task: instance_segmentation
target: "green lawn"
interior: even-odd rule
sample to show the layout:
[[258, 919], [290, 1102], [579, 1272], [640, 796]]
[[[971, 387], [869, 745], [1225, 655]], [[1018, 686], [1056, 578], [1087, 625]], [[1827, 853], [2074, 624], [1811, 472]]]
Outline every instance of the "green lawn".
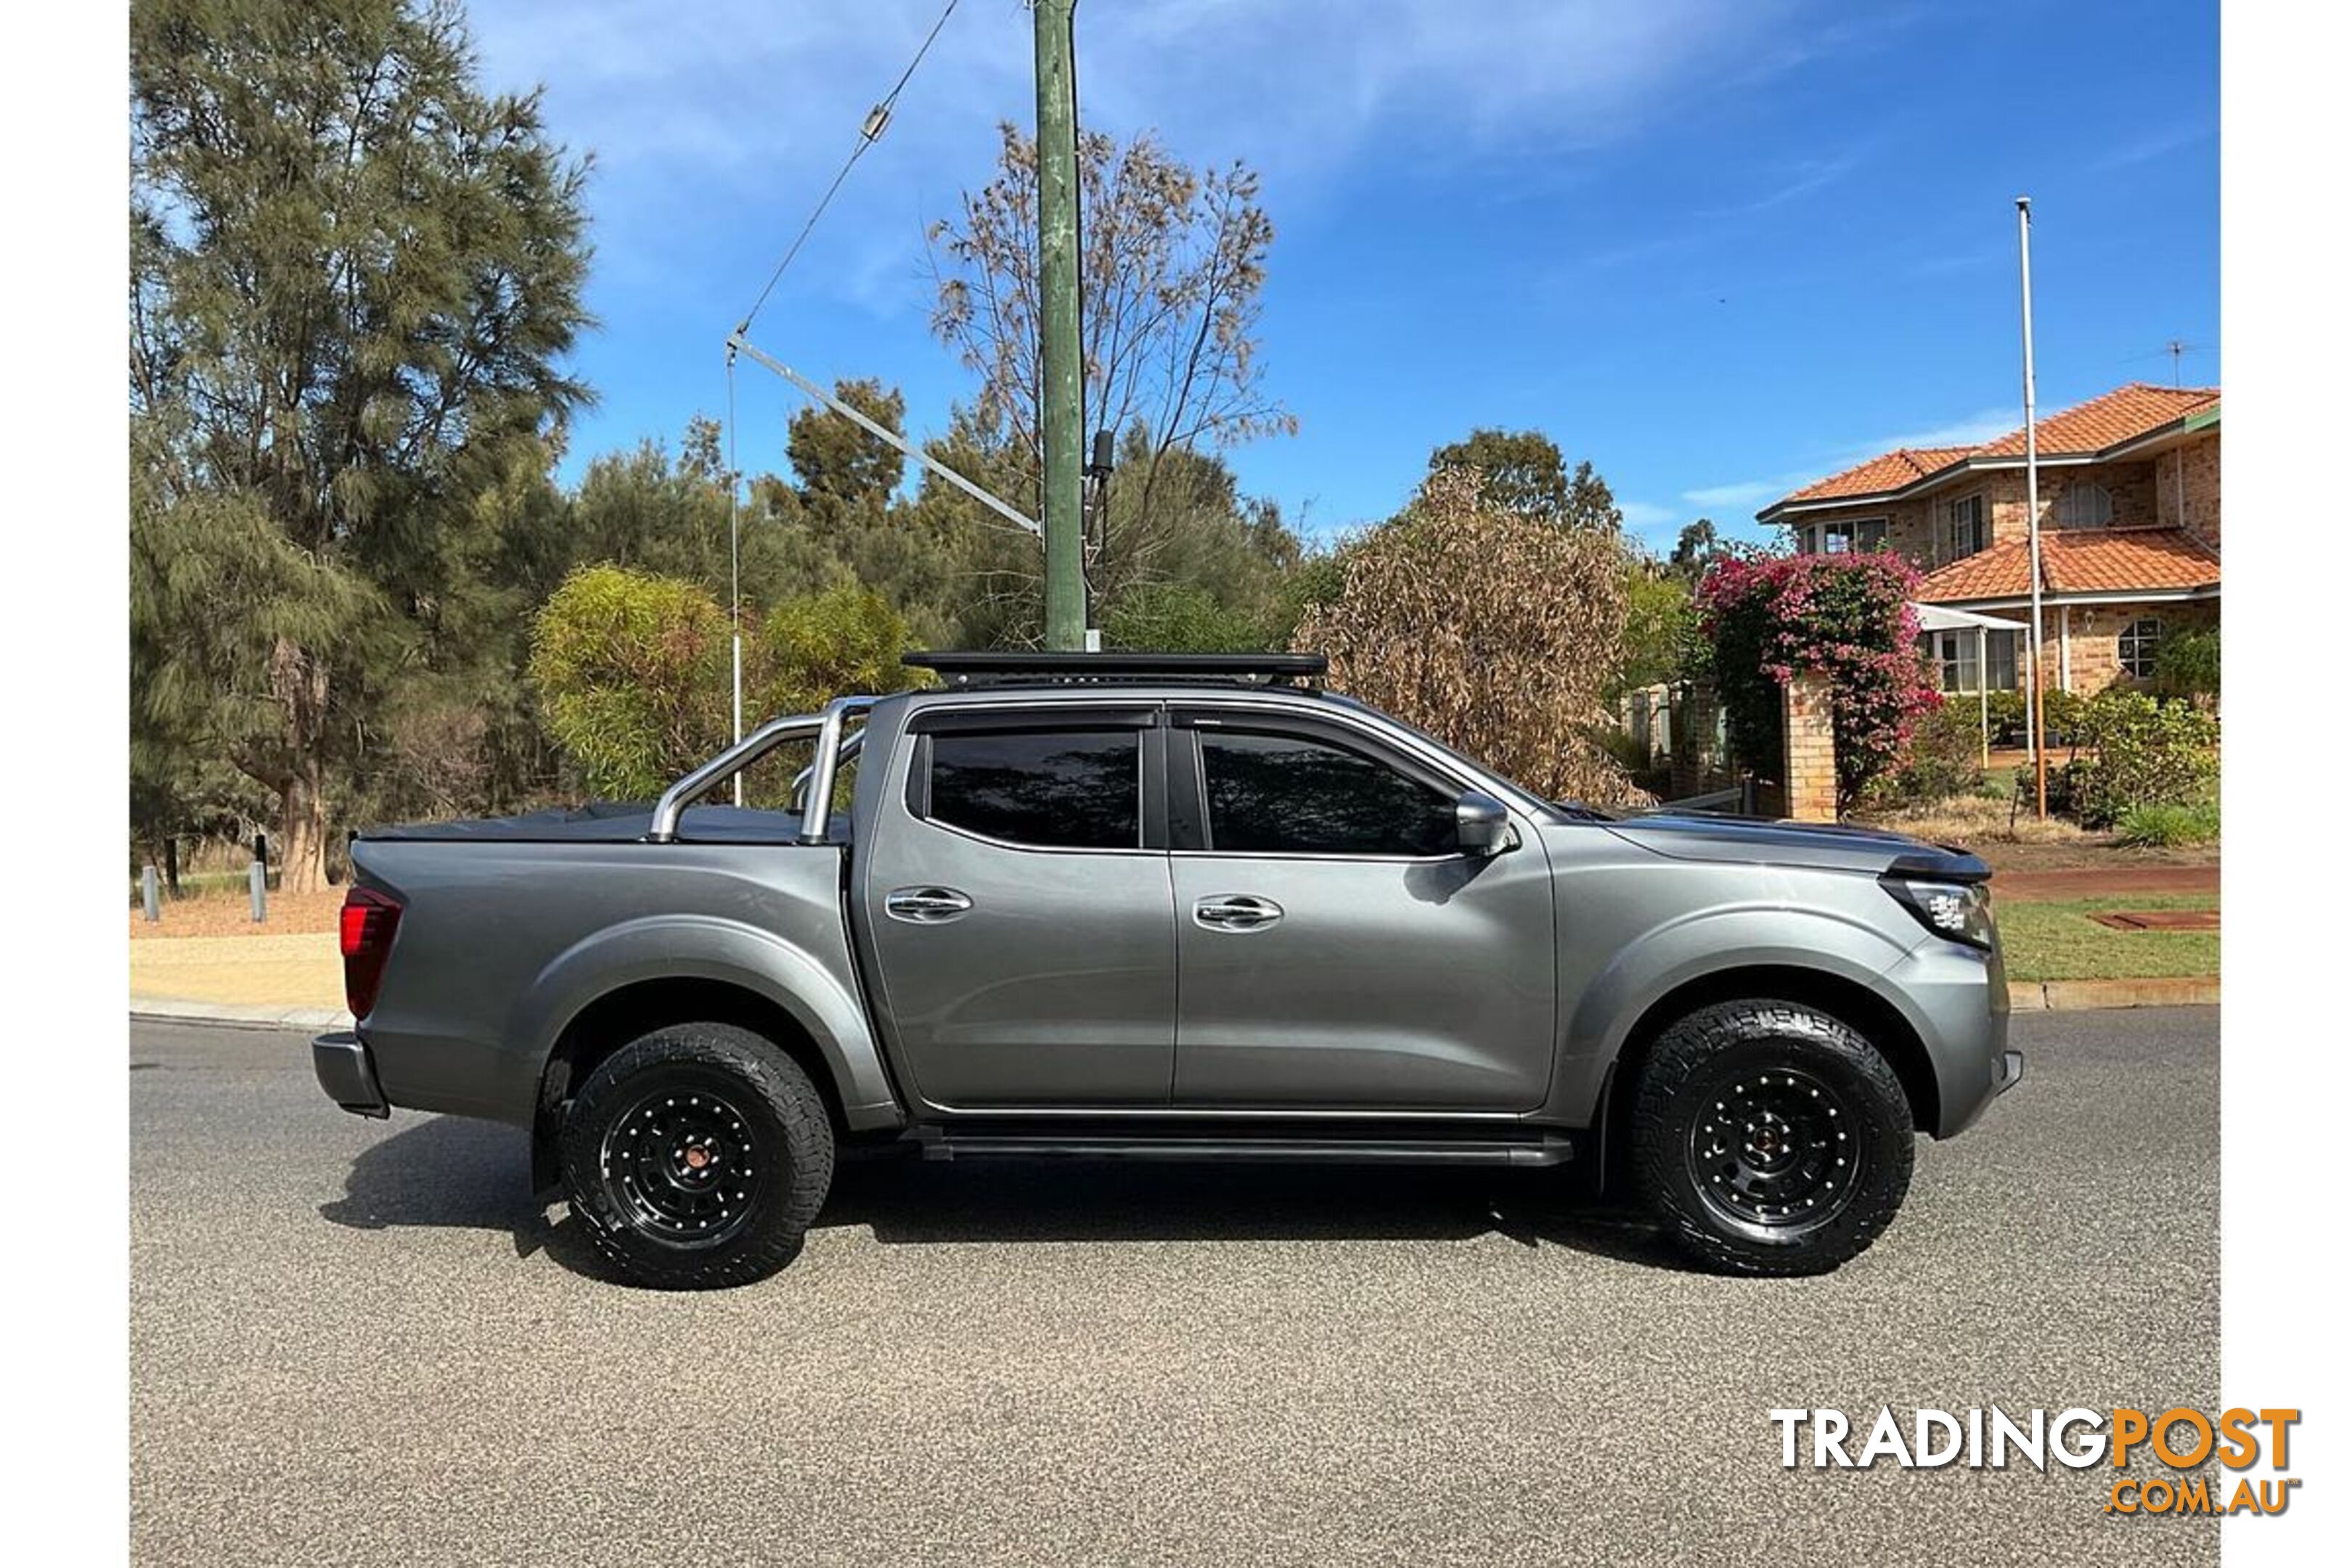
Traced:
[[1996, 902], [1995, 911], [2010, 977], [2025, 981], [2125, 978], [2200, 977], [2219, 974], [2220, 931], [2122, 931], [2100, 925], [2089, 917], [2104, 912], [2219, 908], [2218, 896], [2210, 894], [2144, 895], [2059, 901]]

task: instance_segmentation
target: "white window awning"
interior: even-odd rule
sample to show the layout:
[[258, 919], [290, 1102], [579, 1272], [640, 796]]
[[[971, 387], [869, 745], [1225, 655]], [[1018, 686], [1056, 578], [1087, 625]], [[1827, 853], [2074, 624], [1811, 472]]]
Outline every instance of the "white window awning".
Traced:
[[1990, 632], [2011, 632], [2026, 630], [2023, 623], [1940, 605], [1915, 602], [1912, 606], [1916, 613], [1922, 632], [1980, 629]]

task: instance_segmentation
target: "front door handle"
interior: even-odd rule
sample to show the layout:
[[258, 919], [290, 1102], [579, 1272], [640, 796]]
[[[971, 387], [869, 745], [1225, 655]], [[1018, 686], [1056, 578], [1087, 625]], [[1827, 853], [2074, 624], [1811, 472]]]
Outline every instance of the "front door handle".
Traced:
[[911, 923], [940, 923], [956, 919], [972, 908], [972, 900], [959, 890], [940, 887], [919, 887], [895, 889], [886, 896], [885, 908], [889, 917]]
[[1265, 929], [1280, 921], [1284, 912], [1281, 906], [1270, 900], [1253, 895], [1221, 895], [1202, 899], [1195, 903], [1194, 913], [1196, 923], [1212, 930], [1244, 931]]

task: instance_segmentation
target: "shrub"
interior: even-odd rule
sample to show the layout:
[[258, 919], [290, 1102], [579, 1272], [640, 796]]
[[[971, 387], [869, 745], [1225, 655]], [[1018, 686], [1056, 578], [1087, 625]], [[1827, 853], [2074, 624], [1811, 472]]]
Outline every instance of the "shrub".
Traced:
[[2192, 805], [2208, 802], [2218, 784], [2218, 725], [2211, 716], [2183, 703], [2161, 703], [2141, 692], [2112, 689], [2084, 706], [2080, 737], [2092, 754], [2072, 764], [2074, 813], [2089, 826], [2106, 826], [2135, 806]]
[[908, 672], [898, 663], [908, 644], [907, 624], [877, 593], [859, 586], [840, 586], [817, 595], [788, 599], [762, 616], [746, 643], [747, 726], [777, 715], [815, 711], [836, 696], [888, 692], [908, 685]]
[[1918, 623], [1911, 603], [1918, 575], [1907, 563], [1887, 552], [1720, 561], [1711, 567], [1697, 594], [1702, 633], [1709, 641], [1712, 669], [1735, 749], [1752, 765], [1777, 766], [1782, 688], [1802, 672], [1822, 675], [1830, 685], [1840, 813], [1857, 803], [1870, 784], [1898, 763], [1916, 721], [1940, 702], [1917, 650]]
[[1607, 802], [1634, 799], [1637, 792], [1591, 739], [1603, 719], [1601, 695], [1616, 669], [1626, 614], [1619, 541], [1601, 531], [1564, 528], [1516, 515], [1486, 500], [1477, 475], [1449, 468], [1432, 475], [1402, 515], [1359, 537], [1342, 553], [1344, 578], [1336, 597], [1309, 608], [1296, 634], [1294, 647], [1328, 654], [1333, 684], [1420, 727], [1543, 795]]
[[[2062, 689], [2050, 689], [2042, 693], [2042, 726], [2055, 745], [2074, 745], [2081, 742], [2084, 719], [2089, 700], [2072, 691]], [[2019, 695], [2021, 730], [2023, 723], [2022, 707], [2023, 696]]]
[[1248, 652], [1265, 648], [1273, 641], [1266, 616], [1226, 603], [1206, 588], [1192, 584], [1160, 583], [1134, 585], [1124, 591], [1101, 616], [1106, 646], [1124, 651], [1183, 652]]
[[2147, 805], [2133, 806], [2123, 813], [2116, 823], [2117, 842], [2130, 847], [2171, 847], [2217, 841], [2221, 831], [2218, 803], [2206, 802], [2194, 805]]
[[[551, 596], [532, 625], [530, 669], [548, 732], [564, 752], [582, 784], [593, 796], [649, 800], [725, 746], [731, 733], [730, 626], [726, 613], [709, 593], [691, 583], [604, 564], [575, 571]], [[866, 589], [845, 587], [784, 602], [757, 622], [746, 615], [744, 684], [747, 728], [779, 714], [813, 710], [838, 694], [895, 690], [910, 683], [898, 662], [908, 640], [904, 623], [884, 600]], [[755, 787], [768, 790], [765, 775], [755, 775]]]
[[1997, 743], [2011, 745], [2021, 743], [2025, 736], [2026, 712], [2025, 694], [2021, 690], [2001, 690], [1987, 693], [1983, 705], [1983, 714]]
[[549, 734], [568, 755], [592, 795], [622, 799], [649, 799], [723, 745], [730, 732], [728, 616], [710, 595], [693, 584], [604, 564], [575, 571], [551, 596], [532, 626], [530, 669]]
[[1939, 801], [1976, 791], [1983, 779], [1981, 742], [1979, 717], [1972, 703], [1948, 700], [1916, 721], [1893, 778], [1896, 797], [1906, 805]]
[[2220, 633], [2217, 627], [2175, 632], [2162, 637], [2157, 649], [2155, 677], [2157, 689], [2168, 695], [2196, 698], [2215, 698], [2220, 693], [2221, 677]]

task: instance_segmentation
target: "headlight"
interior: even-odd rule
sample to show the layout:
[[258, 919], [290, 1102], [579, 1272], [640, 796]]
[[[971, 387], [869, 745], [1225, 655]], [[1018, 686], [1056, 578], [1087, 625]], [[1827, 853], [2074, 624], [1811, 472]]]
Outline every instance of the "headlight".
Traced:
[[1982, 883], [1965, 884], [1888, 878], [1881, 884], [1933, 934], [1990, 951], [1996, 941], [1989, 885]]

